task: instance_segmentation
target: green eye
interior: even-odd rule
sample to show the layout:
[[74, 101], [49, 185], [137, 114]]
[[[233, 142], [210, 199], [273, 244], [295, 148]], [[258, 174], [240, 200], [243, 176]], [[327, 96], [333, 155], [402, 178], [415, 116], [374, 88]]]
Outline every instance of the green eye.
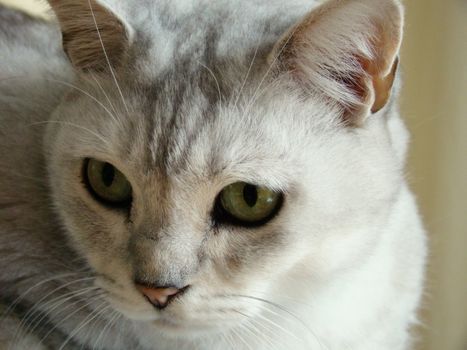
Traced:
[[257, 186], [241, 182], [237, 182], [224, 188], [220, 194], [218, 201], [223, 213], [227, 215], [227, 219], [232, 219], [238, 223], [246, 225], [260, 225], [265, 223], [275, 215], [279, 209], [282, 201], [282, 197], [280, 193], [271, 190], [265, 187]]
[[130, 183], [122, 173], [112, 165], [106, 162], [102, 162], [94, 159], [88, 159], [85, 165], [85, 177], [90, 189], [97, 199], [112, 205], [126, 205], [131, 200], [132, 190]]

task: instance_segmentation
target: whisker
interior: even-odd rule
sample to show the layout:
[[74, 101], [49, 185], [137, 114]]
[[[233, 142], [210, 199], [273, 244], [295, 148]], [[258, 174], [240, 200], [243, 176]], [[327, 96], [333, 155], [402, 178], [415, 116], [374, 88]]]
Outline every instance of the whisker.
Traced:
[[235, 328], [231, 328], [230, 330], [247, 348], [247, 349], [252, 350], [254, 349], [246, 342], [242, 336], [242, 334], [236, 331]]
[[93, 277], [86, 277], [88, 278], [83, 278], [76, 280], [68, 282], [52, 290], [52, 291], [48, 293], [36, 302], [34, 304], [23, 317], [18, 327], [18, 329], [15, 333], [14, 338], [15, 339], [24, 332], [22, 330], [28, 323], [30, 319], [35, 313], [39, 311], [39, 307], [40, 307], [43, 300], [54, 293], [70, 285], [81, 282], [91, 279], [95, 278]]
[[256, 300], [267, 304], [272, 306], [286, 313], [292, 317], [296, 320], [302, 325], [306, 328], [308, 329], [307, 325], [304, 321], [294, 314], [281, 305], [280, 305], [276, 303], [260, 297], [246, 295], [236, 294], [238, 295], [233, 294], [232, 296]]
[[27, 176], [18, 172], [14, 171], [10, 169], [0, 169], [0, 174], [8, 174], [16, 177], [25, 179], [30, 180], [37, 185], [40, 185], [40, 187], [47, 188], [47, 185], [42, 181], [35, 177], [29, 176]]
[[46, 279], [41, 281], [30, 287], [23, 293], [16, 298], [5, 311], [0, 320], [0, 325], [4, 318], [9, 315], [10, 312], [15, 308], [18, 303], [22, 300], [33, 290], [48, 282], [59, 279], [67, 277], [74, 276], [78, 275], [80, 273], [74, 272], [73, 273], [69, 273], [63, 274]]
[[203, 67], [210, 73], [214, 80], [216, 84], [218, 92], [219, 100], [220, 101], [222, 101], [222, 96], [219, 82], [214, 73], [211, 69], [202, 63], [203, 62], [198, 61], [198, 65], [199, 64]]
[[220, 334], [221, 337], [224, 341], [228, 345], [230, 350], [234, 350], [236, 349], [232, 339], [228, 336], [230, 335], [225, 332], [226, 331], [222, 331]]
[[[36, 302], [34, 305], [40, 305], [41, 302], [47, 298], [47, 297], [60, 290], [67, 287], [68, 286], [73, 284], [82, 282], [84, 281], [93, 279], [95, 277], [85, 277], [87, 278], [83, 278], [76, 280], [71, 281], [59, 286], [48, 293]], [[36, 308], [37, 307], [33, 306], [28, 312], [25, 316], [26, 317], [32, 313]]]
[[[94, 81], [101, 91], [106, 99], [112, 110], [113, 114], [114, 117], [117, 117], [117, 113], [118, 114], [112, 102], [102, 85], [97, 78], [91, 71], [90, 74]], [[114, 121], [118, 124], [119, 122], [120, 121], [116, 119], [118, 118], [114, 118]]]
[[[278, 297], [274, 297], [282, 300], [283, 299], [287, 300], [287, 302], [291, 302], [302, 308], [303, 307], [309, 309], [311, 309], [311, 305], [308, 303], [301, 300], [297, 300], [297, 299], [298, 298], [287, 295], [281, 295]], [[263, 293], [263, 291], [257, 290], [251, 290], [251, 293], [256, 293], [256, 295], [262, 295]]]
[[[69, 314], [65, 315], [67, 316], [61, 320], [62, 323], [69, 319], [80, 311], [88, 307], [101, 299], [106, 295], [103, 291], [102, 293], [98, 294], [93, 297], [86, 303], [81, 306]], [[48, 331], [40, 340], [36, 347], [37, 349], [53, 331], [58, 328], [58, 322], [56, 325], [49, 330]]]
[[264, 81], [267, 77], [282, 53], [288, 44], [295, 33], [297, 29], [294, 29], [291, 33], [287, 38], [287, 39], [279, 51], [275, 56], [273, 60], [270, 64], [254, 93], [252, 97], [252, 101], [254, 99], [258, 91], [261, 87]]
[[247, 115], [253, 107], [258, 100], [268, 91], [270, 87], [276, 84], [277, 84], [277, 79], [275, 79], [270, 82], [254, 97], [253, 97], [243, 109], [243, 113], [239, 123], [243, 123], [247, 116]]
[[108, 108], [99, 100], [88, 92], [84, 90], [73, 84], [63, 81], [50, 78], [44, 78], [45, 80], [54, 82], [60, 84], [61, 84], [74, 89], [82, 93], [93, 100], [95, 102], [101, 107], [103, 108], [108, 115], [114, 119], [114, 117]]
[[88, 132], [102, 141], [105, 145], [110, 146], [110, 142], [100, 135], [93, 131], [85, 127], [78, 124], [73, 123], [64, 121], [48, 120], [49, 121], [44, 121], [32, 123], [27, 125], [28, 126], [42, 125], [51, 124], [61, 124], [75, 127], [83, 130]]
[[130, 113], [126, 102], [119, 84], [114, 71], [110, 62], [110, 60], [104, 45], [102, 37], [98, 26], [93, 7], [92, 6], [91, 0], [88, 0], [88, 2], [91, 13], [93, 20], [98, 36], [99, 40], [109, 68], [113, 79], [117, 88], [125, 108], [128, 115], [130, 115]]
[[270, 329], [250, 316], [237, 310], [232, 310], [235, 312], [245, 317], [250, 326], [254, 328], [257, 332], [257, 335], [253, 334], [256, 337], [260, 337], [261, 339], [261, 334], [263, 334], [265, 342], [269, 344], [271, 350], [275, 347], [270, 338], [266, 336], [266, 334], [261, 332], [255, 325], [254, 321], [255, 322], [259, 325], [260, 325], [266, 330], [270, 332], [271, 332], [271, 329]]
[[[114, 117], [108, 108], [99, 100], [95, 97], [89, 92], [80, 88], [77, 86], [68, 82], [52, 78], [49, 78], [41, 77], [43, 80], [63, 85], [76, 90], [77, 91], [84, 94], [84, 95], [88, 97], [98, 104], [108, 115], [114, 119]], [[26, 76], [15, 76], [6, 78], [0, 80], [0, 82], [17, 79], [24, 79], [28, 77]]]
[[[324, 346], [319, 338], [312, 329], [310, 329], [308, 325], [300, 318], [298, 316], [291, 312], [286, 308], [281, 305], [263, 298], [259, 297], [246, 295], [236, 294], [233, 294], [224, 296], [228, 297], [230, 296], [235, 297], [244, 298], [261, 302], [271, 306], [285, 313], [291, 317], [302, 325], [319, 345], [322, 350]], [[270, 312], [274, 312], [269, 309], [261, 308]], [[278, 314], [276, 315], [283, 316]]]
[[234, 103], [234, 106], [237, 107], [238, 102], [241, 96], [241, 94], [245, 86], [251, 72], [253, 66], [256, 59], [260, 44], [262, 41], [264, 30], [263, 31], [257, 45], [255, 49], [254, 55], [250, 63], [248, 70], [241, 86], [238, 93]]
[[[243, 327], [247, 333], [248, 332], [252, 337], [252, 339], [258, 340], [260, 345], [263, 341], [265, 342], [269, 345], [269, 349], [273, 350], [276, 346], [266, 337], [264, 333], [262, 335], [250, 320], [247, 320], [246, 324], [243, 324]], [[254, 328], [252, 329], [249, 328]]]
[[108, 321], [106, 325], [101, 332], [94, 343], [92, 349], [96, 349], [96, 348], [99, 343], [99, 342], [104, 335], [108, 327], [110, 330], [111, 326], [122, 316], [117, 311], [113, 311], [114, 314], [112, 318]]
[[104, 306], [106, 303], [104, 300], [104, 302], [100, 304], [100, 305], [96, 310], [92, 312], [81, 322], [78, 325], [68, 336], [66, 339], [59, 348], [58, 350], [63, 350], [65, 347], [69, 342], [76, 334], [93, 320], [105, 313], [111, 307], [110, 305]]
[[[279, 324], [268, 318], [267, 317], [260, 314], [255, 315], [255, 317], [257, 317], [265, 321], [285, 333], [299, 341], [304, 341], [298, 337], [298, 336], [294, 334], [289, 330], [283, 327]], [[265, 307], [262, 307], [262, 310], [265, 311], [271, 311], [271, 310]], [[273, 313], [273, 315], [278, 315], [277, 313]]]
[[[38, 315], [33, 318], [27, 322], [28, 325], [24, 328], [24, 333], [33, 333], [34, 331], [47, 316], [53, 311], [62, 305], [73, 299], [78, 297], [82, 295], [99, 289], [98, 287], [89, 287], [77, 291], [73, 291], [60, 296], [53, 299], [49, 301], [42, 305], [41, 305], [43, 309], [48, 308], [46, 312], [41, 313], [39, 309]], [[74, 303], [65, 307], [65, 309], [73, 305], [82, 301], [83, 300], [79, 299]], [[30, 330], [29, 329], [31, 325], [35, 325]], [[52, 304], [54, 305], [50, 308], [47, 307]]]

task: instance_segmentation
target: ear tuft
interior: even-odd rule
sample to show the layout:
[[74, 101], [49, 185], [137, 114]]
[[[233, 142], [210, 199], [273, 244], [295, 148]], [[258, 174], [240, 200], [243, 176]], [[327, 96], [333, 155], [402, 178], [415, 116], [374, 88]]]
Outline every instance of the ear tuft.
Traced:
[[402, 39], [403, 9], [397, 0], [331, 0], [315, 9], [296, 25], [288, 31], [277, 44], [271, 55], [271, 61], [277, 59], [277, 69], [290, 77], [307, 91], [317, 93], [342, 107], [342, 117], [345, 123], [351, 125], [360, 125], [370, 113], [375, 113], [385, 106], [389, 98], [397, 69], [398, 55]]
[[129, 42], [127, 29], [121, 20], [109, 9], [98, 3], [97, 0], [48, 0], [59, 22], [61, 28], [63, 40], [63, 47], [74, 67], [82, 71], [94, 71], [103, 72], [108, 71], [110, 67], [115, 68], [119, 66], [128, 48]]

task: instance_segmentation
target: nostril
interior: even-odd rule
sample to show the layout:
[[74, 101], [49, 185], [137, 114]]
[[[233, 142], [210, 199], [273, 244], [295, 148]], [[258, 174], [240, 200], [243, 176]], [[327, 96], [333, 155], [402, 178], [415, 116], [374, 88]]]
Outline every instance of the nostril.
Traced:
[[172, 287], [155, 287], [144, 285], [145, 284], [136, 283], [136, 287], [151, 304], [155, 307], [161, 310], [165, 308], [172, 300], [175, 297], [186, 290], [189, 287], [187, 286], [181, 289], [179, 289]]

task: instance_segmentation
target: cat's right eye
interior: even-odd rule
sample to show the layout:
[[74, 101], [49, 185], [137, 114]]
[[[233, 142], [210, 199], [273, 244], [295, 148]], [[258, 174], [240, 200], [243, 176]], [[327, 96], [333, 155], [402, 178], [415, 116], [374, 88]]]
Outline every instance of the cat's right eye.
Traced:
[[115, 206], [122, 207], [126, 206], [131, 202], [132, 194], [132, 189], [130, 183], [122, 173], [115, 167], [112, 164], [94, 159], [87, 159], [85, 162], [83, 171], [86, 184], [88, 185], [88, 189], [94, 197], [105, 204]]

